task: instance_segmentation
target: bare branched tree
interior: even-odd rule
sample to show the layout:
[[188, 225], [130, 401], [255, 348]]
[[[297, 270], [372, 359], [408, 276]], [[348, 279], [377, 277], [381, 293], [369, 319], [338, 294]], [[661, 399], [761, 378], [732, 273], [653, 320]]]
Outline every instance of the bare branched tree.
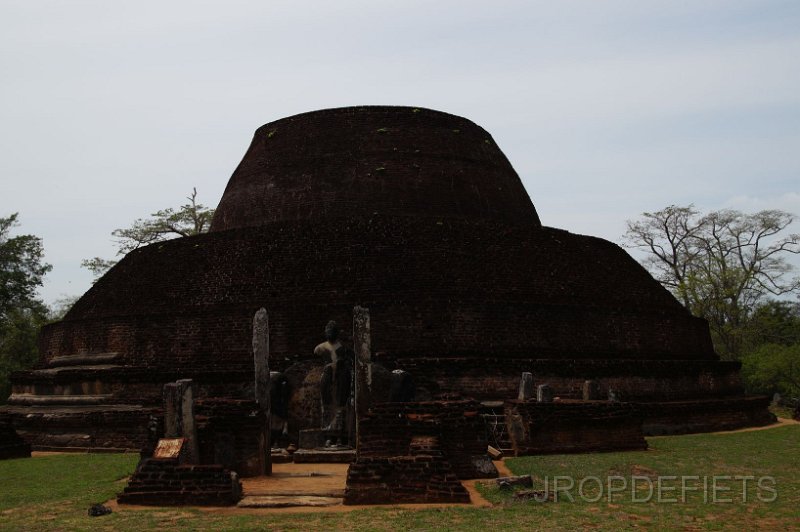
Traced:
[[642, 249], [649, 254], [644, 263], [654, 276], [666, 287], [694, 314], [708, 320], [722, 354], [732, 358], [739, 357], [742, 344], [742, 336], [747, 320], [759, 301], [766, 295], [778, 296], [800, 292], [800, 278], [790, 278], [793, 268], [786, 260], [787, 254], [800, 254], [800, 234], [782, 235], [794, 220], [792, 214], [777, 210], [766, 210], [751, 215], [733, 210], [714, 211], [702, 216], [692, 205], [684, 207], [674, 205], [656, 212], [643, 214], [641, 219], [628, 222], [624, 240], [627, 247]]
[[[142, 246], [174, 238], [191, 236], [207, 232], [210, 226], [214, 211], [197, 202], [197, 191], [194, 187], [191, 195], [186, 198], [188, 202], [177, 209], [169, 208], [157, 211], [148, 218], [135, 220], [129, 228], [113, 230], [112, 234], [115, 238], [118, 248], [117, 255], [124, 255]], [[95, 280], [115, 265], [117, 261], [95, 257], [81, 261], [81, 266], [90, 270], [95, 275]]]

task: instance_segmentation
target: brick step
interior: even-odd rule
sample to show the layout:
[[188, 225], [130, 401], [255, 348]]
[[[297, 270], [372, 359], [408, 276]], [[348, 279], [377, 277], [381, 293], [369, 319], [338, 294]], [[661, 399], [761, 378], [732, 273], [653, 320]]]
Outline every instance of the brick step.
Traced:
[[[131, 482], [124, 490], [125, 493], [146, 492], [152, 492], [167, 491], [171, 493], [185, 491], [188, 485], [176, 483], [146, 484], [135, 483]], [[188, 487], [192, 492], [203, 491], [228, 491], [232, 488], [230, 482], [226, 483], [202, 484], [202, 490], [197, 490], [195, 485]]]

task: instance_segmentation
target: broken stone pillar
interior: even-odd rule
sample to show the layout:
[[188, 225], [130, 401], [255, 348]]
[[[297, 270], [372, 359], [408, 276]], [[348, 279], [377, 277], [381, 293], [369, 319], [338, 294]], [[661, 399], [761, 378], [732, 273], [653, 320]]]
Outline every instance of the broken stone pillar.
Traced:
[[598, 400], [600, 395], [599, 391], [599, 387], [597, 382], [593, 380], [586, 380], [583, 385], [582, 397], [584, 401]]
[[265, 443], [264, 456], [264, 475], [272, 475], [271, 450], [271, 411], [269, 385], [270, 381], [269, 358], [269, 338], [268, 315], [266, 309], [262, 307], [255, 313], [253, 321], [253, 335], [252, 342], [255, 372], [255, 398], [266, 417], [264, 432]]
[[369, 400], [370, 394], [368, 386], [369, 379], [368, 370], [371, 360], [371, 341], [369, 308], [355, 306], [353, 312], [353, 344], [355, 355], [355, 406], [356, 428], [356, 448], [360, 447], [359, 434], [359, 420], [365, 416], [369, 409]]
[[530, 400], [533, 396], [533, 377], [532, 373], [528, 372], [523, 372], [521, 378], [519, 389], [518, 400]]
[[547, 384], [544, 384], [537, 386], [537, 402], [549, 403], [553, 401], [553, 396], [551, 387]]
[[194, 414], [193, 383], [191, 379], [181, 379], [174, 383], [169, 383], [164, 386], [163, 393], [165, 417], [164, 422], [165, 438], [185, 438], [184, 449], [186, 462], [193, 464], [199, 463], [199, 445]]

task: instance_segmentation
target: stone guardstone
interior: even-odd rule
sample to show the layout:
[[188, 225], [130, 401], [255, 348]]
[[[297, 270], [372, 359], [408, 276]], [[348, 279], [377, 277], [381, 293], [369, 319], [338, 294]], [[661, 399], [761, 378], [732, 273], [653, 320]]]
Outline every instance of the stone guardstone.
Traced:
[[521, 377], [519, 389], [518, 400], [530, 400], [533, 396], [533, 377], [532, 373], [528, 372], [523, 372]]
[[583, 385], [582, 396], [584, 401], [597, 400], [599, 399], [599, 387], [597, 381], [591, 380], [586, 380]]
[[537, 402], [548, 403], [553, 402], [553, 395], [552, 388], [547, 384], [544, 384], [537, 386]]

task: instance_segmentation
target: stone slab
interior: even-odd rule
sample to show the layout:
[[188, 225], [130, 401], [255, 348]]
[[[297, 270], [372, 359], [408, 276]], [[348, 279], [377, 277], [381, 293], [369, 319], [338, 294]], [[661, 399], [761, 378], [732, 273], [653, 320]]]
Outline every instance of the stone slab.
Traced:
[[311, 449], [299, 449], [292, 455], [294, 463], [351, 463], [355, 461], [357, 452], [353, 449], [349, 450], [335, 450], [335, 451]]
[[308, 495], [273, 495], [267, 496], [260, 495], [256, 496], [244, 496], [236, 506], [243, 508], [275, 508], [298, 507], [323, 507], [341, 505], [343, 499], [338, 497], [327, 497]]

